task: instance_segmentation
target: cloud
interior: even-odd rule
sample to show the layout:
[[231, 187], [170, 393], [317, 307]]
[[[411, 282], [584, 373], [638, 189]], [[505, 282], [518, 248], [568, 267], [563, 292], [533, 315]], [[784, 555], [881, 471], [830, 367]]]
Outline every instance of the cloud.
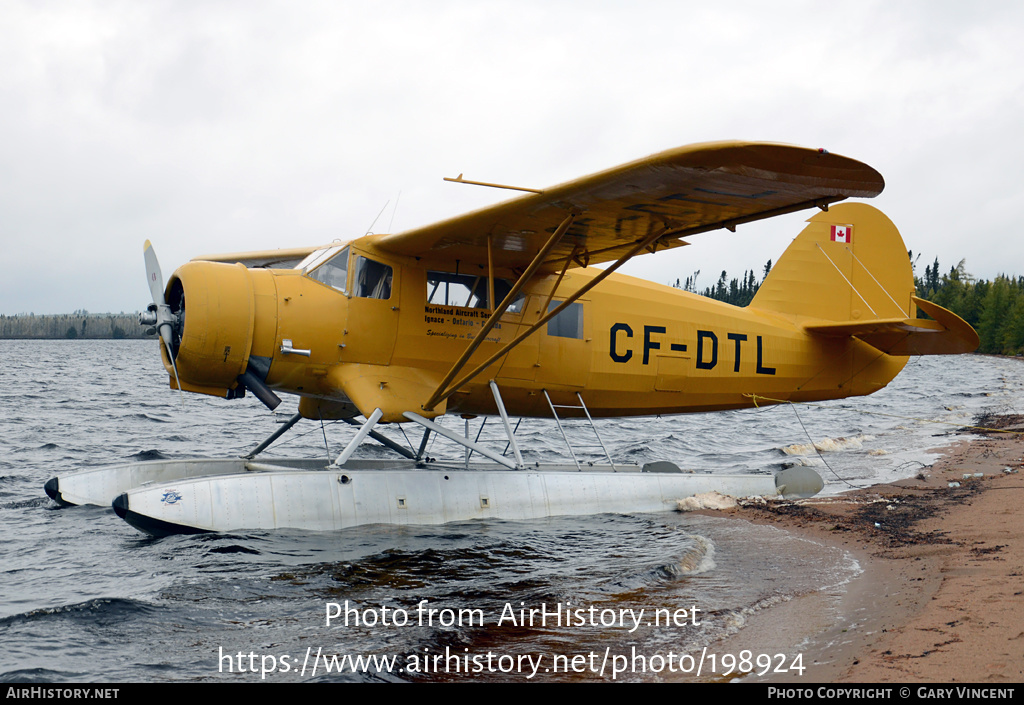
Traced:
[[[982, 10], [959, 3], [727, 3], [694, 7], [679, 3], [451, 2], [429, 3], [8, 3], [0, 36], [0, 226], [5, 276], [0, 284], [0, 313], [133, 309], [147, 303], [141, 260], [142, 240], [152, 239], [168, 272], [196, 254], [317, 243], [364, 233], [386, 202], [390, 204], [375, 227], [410, 228], [504, 199], [508, 194], [443, 183], [440, 178], [465, 172], [467, 177], [541, 188], [677, 145], [713, 139], [761, 139], [819, 146], [866, 161], [882, 171], [889, 188], [877, 201], [926, 258], [951, 262], [967, 255], [969, 270], [988, 278], [1013, 266], [1004, 237], [1021, 203], [1021, 48], [1014, 36], [1023, 12], [1013, 3], [987, 3]], [[631, 272], [667, 283], [694, 271], [738, 273], [779, 255], [804, 218], [795, 215], [781, 222], [745, 226], [735, 235], [700, 235], [691, 247], [631, 264]]]

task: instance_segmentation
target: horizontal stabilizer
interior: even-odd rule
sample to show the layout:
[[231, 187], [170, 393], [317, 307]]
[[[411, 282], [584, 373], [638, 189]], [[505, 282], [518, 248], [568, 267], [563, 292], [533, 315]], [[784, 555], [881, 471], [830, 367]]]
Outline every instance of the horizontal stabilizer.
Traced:
[[874, 319], [866, 321], [848, 321], [810, 324], [803, 326], [811, 334], [834, 337], [853, 336], [890, 355], [921, 355], [958, 354], [972, 352], [978, 347], [980, 339], [972, 327], [955, 314], [935, 304], [914, 296], [911, 300], [934, 320], [911, 318]]

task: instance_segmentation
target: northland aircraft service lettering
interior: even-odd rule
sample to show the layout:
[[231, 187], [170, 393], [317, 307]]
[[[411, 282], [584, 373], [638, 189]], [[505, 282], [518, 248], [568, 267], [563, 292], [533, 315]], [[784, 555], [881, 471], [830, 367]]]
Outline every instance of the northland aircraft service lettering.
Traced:
[[[172, 388], [231, 400], [251, 395], [273, 410], [284, 393], [298, 396], [298, 412], [245, 457], [137, 463], [54, 477], [46, 485], [47, 494], [63, 504], [110, 504], [130, 524], [152, 534], [282, 528], [329, 530], [367, 523], [427, 524], [481, 518], [524, 519], [563, 514], [664, 511], [694, 493], [812, 495], [822, 487], [821, 478], [807, 468], [790, 468], [774, 476], [683, 474], [668, 458], [642, 467], [616, 464], [602, 442], [607, 465], [579, 460], [561, 419], [674, 414], [744, 408], [767, 403], [827, 400], [872, 393], [890, 383], [912, 355], [965, 353], [977, 348], [977, 333], [951, 312], [916, 297], [906, 246], [893, 223], [876, 208], [846, 199], [874, 197], [885, 187], [879, 172], [862, 163], [821, 150], [766, 143], [718, 142], [678, 148], [549, 188], [434, 224], [394, 234], [371, 234], [326, 245], [198, 257], [176, 269], [166, 286], [152, 246], [143, 248], [152, 303], [141, 321], [158, 332], [161, 358]], [[686, 245], [689, 237], [718, 237], [751, 222], [805, 209], [812, 214], [744, 309], [614, 272], [635, 256]], [[261, 461], [256, 456], [300, 419], [344, 421], [360, 429], [333, 462], [309, 458]], [[514, 416], [553, 418], [574, 461], [556, 467], [524, 463], [514, 431]], [[462, 462], [435, 460], [428, 453], [430, 435], [441, 434], [466, 448]], [[480, 417], [498, 417], [501, 443], [477, 442], [469, 424]], [[352, 457], [368, 437], [405, 459], [371, 461]], [[405, 445], [380, 432], [393, 424], [410, 424], [423, 435]]]

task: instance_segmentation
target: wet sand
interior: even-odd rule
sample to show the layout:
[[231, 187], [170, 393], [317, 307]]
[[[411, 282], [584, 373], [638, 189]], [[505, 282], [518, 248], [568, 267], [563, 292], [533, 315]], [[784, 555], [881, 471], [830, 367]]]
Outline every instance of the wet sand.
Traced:
[[[805, 674], [770, 674], [756, 681], [893, 683], [1024, 682], [1024, 435], [976, 432], [972, 438], [944, 449], [940, 460], [914, 478], [832, 497], [762, 505], [747, 503], [735, 510], [711, 513], [771, 524], [845, 547], [859, 560], [865, 572], [835, 595], [809, 595], [755, 617], [725, 648], [804, 654]], [[1024, 415], [986, 417], [979, 425], [1024, 432]]]

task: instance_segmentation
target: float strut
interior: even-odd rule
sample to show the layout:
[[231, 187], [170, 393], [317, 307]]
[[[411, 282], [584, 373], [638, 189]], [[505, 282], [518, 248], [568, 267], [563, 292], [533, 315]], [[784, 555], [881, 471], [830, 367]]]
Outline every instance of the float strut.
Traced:
[[330, 467], [337, 467], [342, 466], [348, 461], [355, 450], [372, 430], [383, 414], [381, 408], [376, 408], [369, 417], [346, 447]]
[[300, 413], [296, 413], [291, 417], [278, 429], [249, 453], [240, 457], [247, 460], [253, 458], [264, 450], [280, 437], [294, 426], [302, 417]]
[[[372, 430], [367, 435], [393, 451], [409, 459], [416, 459], [416, 455], [411, 451], [376, 431]], [[347, 423], [354, 426], [361, 426], [362, 424], [350, 418], [343, 418], [342, 420]]]
[[457, 433], [423, 417], [413, 412], [403, 412], [404, 417], [419, 424], [425, 428], [446, 437], [467, 448], [511, 469], [517, 469], [514, 462], [475, 443]]
[[431, 433], [431, 429], [425, 428], [423, 436], [417, 453], [415, 459], [419, 463], [423, 463], [423, 460], [428, 440]]
[[514, 432], [511, 428], [504, 404], [500, 394], [498, 386], [494, 380], [489, 380], [489, 385], [493, 395], [507, 435], [509, 442], [514, 454], [517, 469], [522, 469], [524, 466], [521, 454], [515, 441]]

